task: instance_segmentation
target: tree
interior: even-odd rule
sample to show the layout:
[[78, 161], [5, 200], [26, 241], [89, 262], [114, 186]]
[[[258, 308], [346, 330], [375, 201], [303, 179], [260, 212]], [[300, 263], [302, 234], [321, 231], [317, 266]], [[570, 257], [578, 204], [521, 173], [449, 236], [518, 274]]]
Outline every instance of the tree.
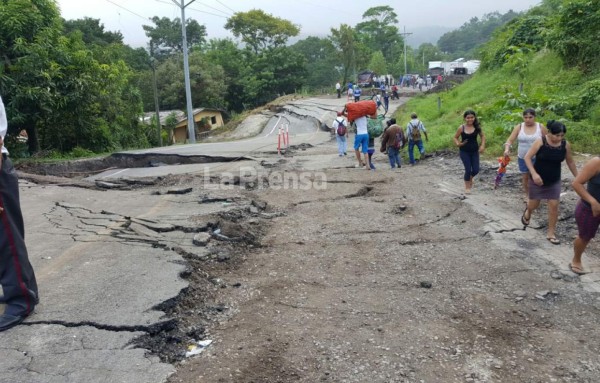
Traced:
[[[166, 17], [161, 18], [154, 16], [151, 20], [155, 26], [145, 25], [142, 26], [145, 32], [146, 36], [150, 38], [150, 45], [154, 48], [154, 52], [153, 56], [158, 57], [162, 55], [162, 51], [168, 53], [183, 53], [182, 28], [180, 17], [172, 20]], [[206, 27], [199, 24], [196, 20], [190, 19], [186, 19], [186, 33], [188, 48], [190, 50], [195, 47], [199, 47], [205, 42], [206, 32]]]
[[243, 91], [244, 105], [253, 107], [264, 104], [279, 96], [287, 94], [294, 93], [304, 83], [306, 63], [304, 57], [300, 54], [287, 47], [279, 47], [269, 49], [255, 56], [252, 56], [252, 60], [243, 69], [241, 80]]
[[48, 86], [51, 78], [47, 70], [51, 69], [46, 61], [43, 68], [36, 67], [29, 73], [26, 62], [20, 60], [28, 57], [30, 45], [46, 43], [49, 50], [52, 48], [52, 42], [57, 40], [62, 29], [58, 9], [54, 1], [50, 0], [25, 0], [19, 1], [0, 2], [0, 51], [3, 57], [2, 64], [0, 68], [0, 87], [10, 120], [8, 135], [15, 134], [23, 129], [27, 130], [29, 150], [32, 153], [38, 150], [39, 146], [36, 124], [50, 106], [52, 98]]
[[378, 51], [374, 52], [369, 63], [368, 68], [378, 74], [379, 74], [383, 75], [388, 73], [387, 66], [385, 59], [382, 53], [383, 52]]
[[89, 49], [94, 52], [94, 57], [101, 62], [115, 62], [119, 60], [123, 60], [133, 69], [137, 71], [143, 71], [148, 69], [149, 65], [149, 56], [147, 51], [143, 48], [133, 48], [123, 43], [123, 35], [119, 32], [105, 31], [104, 25], [100, 23], [100, 20], [86, 17], [85, 19], [69, 20], [63, 21], [63, 29], [66, 35], [70, 35], [79, 33], [81, 38]]
[[225, 28], [231, 31], [236, 38], [239, 38], [256, 54], [270, 47], [279, 47], [284, 46], [290, 37], [297, 36], [300, 30], [298, 26], [287, 20], [275, 17], [260, 10], [253, 10], [246, 12], [240, 12], [228, 19]]
[[168, 145], [172, 145], [174, 141], [173, 133], [178, 121], [177, 120], [176, 114], [175, 112], [171, 112], [167, 117], [165, 120], [165, 129], [167, 130], [168, 134]]
[[495, 12], [486, 14], [480, 19], [476, 17], [471, 18], [470, 21], [464, 24], [458, 29], [447, 33], [441, 36], [437, 43], [437, 45], [441, 51], [452, 55], [456, 57], [474, 56], [478, 47], [490, 40], [493, 32], [513, 19], [520, 14], [510, 10], [506, 14], [502, 14]]
[[550, 47], [556, 50], [569, 66], [578, 66], [585, 71], [590, 71], [597, 68], [600, 57], [600, 50], [597, 45], [600, 34], [598, 27], [600, 20], [600, 9], [597, 1], [586, 1], [579, 0], [575, 1], [565, 2], [559, 13], [555, 17], [555, 24], [556, 26], [548, 36], [548, 40]]
[[299, 34], [299, 27], [286, 20], [269, 15], [260, 10], [252, 10], [248, 12], [238, 13], [227, 20], [225, 28], [231, 30], [236, 38], [241, 38], [247, 47], [243, 53], [244, 63], [241, 67], [239, 84], [241, 88], [242, 104], [246, 106], [255, 106], [267, 102], [280, 95], [294, 92], [304, 81], [306, 60], [298, 53], [285, 46], [288, 39]]
[[224, 71], [224, 76], [223, 81], [227, 88], [227, 92], [225, 96], [226, 103], [229, 108], [239, 112], [244, 109], [243, 88], [241, 77], [242, 70], [245, 65], [246, 57], [246, 52], [238, 47], [232, 39], [211, 39], [208, 44], [205, 53], [205, 57], [206, 61], [222, 67]]
[[397, 15], [391, 6], [376, 6], [368, 9], [363, 15], [364, 21], [356, 25], [355, 29], [361, 41], [375, 52], [380, 50], [387, 61], [392, 61], [394, 58], [392, 54], [394, 45], [403, 45], [403, 40], [396, 26], [398, 22]]
[[146, 145], [144, 135], [139, 133], [140, 126], [138, 120], [141, 110], [139, 94], [130, 83], [131, 71], [123, 61], [100, 63], [83, 41], [80, 33], [62, 35], [63, 27], [54, 1], [36, 0], [0, 2], [0, 14], [4, 21], [0, 27], [0, 48], [4, 55], [3, 68], [1, 66], [0, 87], [7, 101], [11, 135], [25, 128], [29, 138], [28, 142], [30, 153], [43, 149], [69, 151], [78, 146], [89, 150], [100, 151], [116, 148]]
[[311, 88], [316, 88], [324, 86], [332, 86], [335, 81], [342, 80], [340, 74], [336, 68], [337, 64], [336, 55], [336, 50], [331, 40], [317, 37], [309, 37], [291, 46], [291, 49], [300, 54], [304, 57], [307, 63], [307, 75], [305, 85]]
[[64, 20], [63, 23], [65, 35], [79, 31], [82, 35], [82, 40], [89, 45], [97, 45], [104, 46], [116, 43], [123, 44], [123, 35], [119, 32], [104, 31], [104, 25], [100, 23], [100, 20], [87, 17], [86, 18], [73, 20]]
[[345, 83], [351, 78], [350, 73], [356, 72], [356, 59], [358, 47], [354, 30], [348, 24], [343, 24], [337, 29], [331, 28], [331, 34], [330, 38], [337, 50], [338, 60], [340, 60], [343, 71], [343, 83]]
[[[192, 92], [192, 106], [197, 107], [203, 107], [226, 108], [225, 97], [227, 86], [223, 80], [225, 76], [222, 67], [206, 60], [202, 52], [192, 52], [189, 56], [190, 81]], [[182, 61], [182, 55], [176, 55], [168, 58], [159, 64], [156, 70], [157, 84], [159, 92], [161, 109], [172, 109], [185, 110], [186, 106], [185, 92], [181, 92], [184, 87], [184, 79]], [[146, 101], [146, 110], [154, 109], [154, 101], [147, 96]], [[144, 76], [145, 81], [152, 81], [150, 76]], [[151, 85], [146, 85], [144, 89], [149, 89]]]

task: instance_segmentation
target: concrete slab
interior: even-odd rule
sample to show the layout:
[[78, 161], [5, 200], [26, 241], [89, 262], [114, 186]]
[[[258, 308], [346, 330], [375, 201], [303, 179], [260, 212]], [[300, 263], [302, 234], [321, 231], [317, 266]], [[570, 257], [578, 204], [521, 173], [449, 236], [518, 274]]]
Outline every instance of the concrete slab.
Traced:
[[168, 364], [159, 362], [158, 358], [146, 355], [146, 351], [129, 346], [130, 341], [143, 333], [137, 332], [117, 332], [101, 330], [91, 327], [68, 328], [57, 325], [34, 325], [30, 326], [21, 326], [2, 334], [2, 357], [0, 361], [0, 382], [37, 383], [44, 382], [53, 383], [76, 382], [142, 382], [155, 383], [164, 382], [168, 376], [174, 372], [174, 368]]

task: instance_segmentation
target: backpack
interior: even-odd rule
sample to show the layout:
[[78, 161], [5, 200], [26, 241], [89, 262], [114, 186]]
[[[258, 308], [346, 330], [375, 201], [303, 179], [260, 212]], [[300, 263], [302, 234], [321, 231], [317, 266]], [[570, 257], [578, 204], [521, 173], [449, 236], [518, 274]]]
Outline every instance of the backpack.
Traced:
[[411, 131], [410, 129], [411, 137], [412, 141], [420, 141], [421, 139], [421, 132], [418, 125], [416, 127], [411, 124], [413, 123], [410, 123]]
[[383, 128], [384, 122], [384, 116], [381, 114], [374, 118], [367, 118], [367, 123], [368, 133], [370, 138], [374, 138], [378, 137], [383, 133], [384, 127]]
[[399, 129], [395, 136], [395, 140], [393, 145], [393, 148], [398, 150], [402, 148], [403, 148], [405, 141], [403, 133], [401, 129]]
[[338, 126], [336, 130], [338, 136], [345, 136], [347, 132], [347, 129], [343, 120], [343, 118], [341, 121], [336, 119], [337, 123], [338, 121]]

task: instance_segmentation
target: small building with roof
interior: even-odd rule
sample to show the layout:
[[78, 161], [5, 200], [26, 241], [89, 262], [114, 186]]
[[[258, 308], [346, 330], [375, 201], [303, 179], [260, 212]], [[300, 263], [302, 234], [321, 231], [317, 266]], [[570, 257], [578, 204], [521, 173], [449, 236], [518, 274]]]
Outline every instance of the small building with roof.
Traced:
[[[200, 134], [211, 131], [211, 130], [224, 125], [223, 111], [218, 109], [208, 108], [197, 108], [192, 111], [193, 115], [194, 123], [196, 134], [196, 139], [200, 139]], [[166, 122], [168, 117], [173, 114], [176, 120], [176, 125], [173, 131], [173, 139], [174, 143], [186, 143], [188, 140], [187, 121], [188, 121], [186, 112], [178, 110], [159, 111], [160, 122], [162, 129], [166, 128]], [[149, 112], [144, 114], [143, 121], [144, 123], [149, 124], [156, 115], [156, 112]]]

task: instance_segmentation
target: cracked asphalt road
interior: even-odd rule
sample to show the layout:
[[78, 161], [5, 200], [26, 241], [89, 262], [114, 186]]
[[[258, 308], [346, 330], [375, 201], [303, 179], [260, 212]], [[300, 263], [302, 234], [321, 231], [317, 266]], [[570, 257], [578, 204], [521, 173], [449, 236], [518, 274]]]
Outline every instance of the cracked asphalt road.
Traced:
[[[558, 234], [564, 244], [555, 247], [544, 241], [544, 210], [539, 212], [526, 232], [518, 225], [522, 205], [518, 188], [520, 175], [508, 172], [499, 191], [491, 191], [495, 168], [486, 163], [472, 195], [462, 196], [461, 164], [456, 153], [439, 153], [416, 166], [389, 171], [384, 154], [375, 154], [376, 172], [353, 168], [355, 159], [336, 157], [335, 142], [318, 130], [314, 147], [296, 148], [280, 158], [270, 150], [256, 152], [251, 161], [111, 170], [88, 180], [143, 176], [152, 181], [131, 186], [129, 190], [98, 190], [23, 181], [21, 187], [28, 248], [40, 285], [41, 304], [25, 324], [0, 334], [0, 382], [366, 382], [595, 382], [600, 374], [599, 350], [598, 245], [592, 242], [586, 259], [596, 272], [578, 279], [565, 270], [574, 233], [572, 213], [576, 199], [568, 189], [562, 201]], [[182, 355], [193, 340], [213, 339], [214, 343], [199, 356], [187, 359]], [[280, 183], [282, 174], [305, 182], [288, 189]], [[337, 109], [336, 100], [324, 100], [325, 106], [306, 108], [310, 110]]]
[[[180, 320], [179, 305], [172, 303], [184, 295], [193, 303], [209, 289], [189, 284], [199, 270], [191, 265], [215, 259], [222, 263], [231, 259], [239, 249], [254, 242], [254, 234], [248, 229], [243, 237], [236, 237], [234, 221], [241, 204], [253, 201], [238, 202], [241, 193], [236, 189], [222, 202], [210, 203], [203, 189], [214, 175], [207, 175], [207, 169], [214, 169], [216, 178], [226, 171], [239, 173], [240, 166], [254, 166], [256, 162], [247, 160], [233, 163], [169, 166], [153, 168], [121, 169], [87, 179], [93, 183], [98, 178], [113, 181], [138, 176], [160, 181], [135, 184], [127, 190], [82, 189], [85, 180], [75, 180], [70, 186], [62, 179], [31, 177], [31, 181], [21, 180], [21, 198], [26, 226], [28, 250], [40, 285], [41, 302], [24, 324], [0, 335], [0, 382], [163, 382], [176, 370], [170, 362], [180, 359], [191, 339], [202, 337], [204, 326], [200, 319]], [[290, 135], [299, 144], [304, 142], [318, 144], [329, 140], [329, 135], [321, 130], [321, 120], [333, 120], [334, 110], [341, 109], [337, 99], [316, 106], [308, 105], [304, 114], [282, 111], [291, 127]], [[199, 151], [204, 156], [217, 155], [243, 157], [251, 152], [274, 152], [276, 141], [271, 133], [238, 143], [178, 146], [176, 155], [193, 156]], [[194, 245], [195, 235], [212, 232], [214, 242], [235, 245], [234, 249], [220, 250]], [[276, 217], [278, 212], [265, 212], [261, 203], [255, 203], [261, 207], [255, 214], [257, 220]], [[203, 306], [202, 311], [219, 313], [225, 310], [219, 305]], [[175, 187], [191, 187], [191, 193], [169, 193]], [[202, 275], [200, 283], [219, 284], [208, 275]], [[161, 149], [172, 155], [174, 147]], [[265, 130], [273, 130], [270, 121]]]

